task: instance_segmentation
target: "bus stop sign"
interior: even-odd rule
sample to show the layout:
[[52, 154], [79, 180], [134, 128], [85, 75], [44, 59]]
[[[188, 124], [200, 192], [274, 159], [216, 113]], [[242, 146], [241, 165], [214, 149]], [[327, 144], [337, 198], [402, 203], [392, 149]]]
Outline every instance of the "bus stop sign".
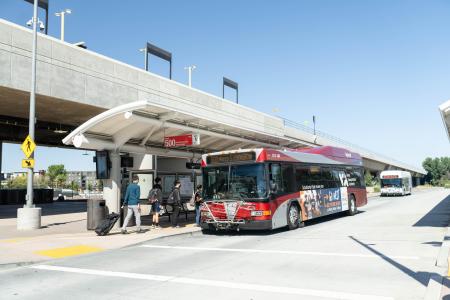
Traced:
[[169, 148], [179, 147], [188, 146], [199, 145], [200, 143], [200, 135], [198, 134], [186, 134], [188, 135], [172, 136], [168, 136], [164, 138], [164, 147]]

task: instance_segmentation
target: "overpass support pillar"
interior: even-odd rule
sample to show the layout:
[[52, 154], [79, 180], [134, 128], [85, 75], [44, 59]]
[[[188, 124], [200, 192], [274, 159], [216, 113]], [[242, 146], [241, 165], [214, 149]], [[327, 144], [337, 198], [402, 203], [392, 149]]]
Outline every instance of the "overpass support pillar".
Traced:
[[421, 178], [419, 177], [415, 177], [415, 182], [414, 186], [419, 186], [421, 182]]
[[[104, 197], [109, 213], [113, 212], [120, 213], [120, 186], [121, 182], [120, 163], [120, 154], [114, 151], [110, 151], [109, 155], [111, 162], [110, 179], [103, 180], [104, 190], [103, 189]], [[119, 222], [116, 222], [115, 228], [119, 228]]]
[[3, 142], [4, 141], [0, 140], [0, 180], [2, 180], [3, 179], [2, 174], [2, 152]]

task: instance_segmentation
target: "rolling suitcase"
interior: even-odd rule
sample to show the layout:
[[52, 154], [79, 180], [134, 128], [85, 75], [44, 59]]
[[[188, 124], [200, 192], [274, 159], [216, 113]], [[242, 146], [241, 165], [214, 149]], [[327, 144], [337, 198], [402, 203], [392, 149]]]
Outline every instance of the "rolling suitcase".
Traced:
[[119, 214], [115, 213], [112, 213], [108, 215], [105, 220], [102, 221], [95, 230], [95, 232], [98, 234], [96, 235], [102, 236], [107, 235], [113, 227], [119, 218]]

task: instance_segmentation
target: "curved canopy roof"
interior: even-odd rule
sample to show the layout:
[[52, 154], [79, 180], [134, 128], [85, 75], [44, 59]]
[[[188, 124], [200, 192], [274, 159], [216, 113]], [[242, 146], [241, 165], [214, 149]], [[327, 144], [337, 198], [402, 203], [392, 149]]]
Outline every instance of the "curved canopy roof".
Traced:
[[[97, 150], [113, 150], [138, 153], [145, 153], [169, 156], [186, 157], [198, 156], [204, 153], [240, 148], [263, 147], [277, 148], [286, 147], [299, 148], [308, 145], [308, 143], [266, 133], [243, 127], [241, 123], [235, 126], [218, 122], [195, 114], [178, 111], [173, 111], [148, 101], [138, 101], [113, 108], [102, 113], [85, 122], [63, 139], [64, 144], [86, 149]], [[200, 144], [195, 146], [177, 148], [176, 150], [164, 148], [164, 137], [181, 135], [186, 134], [200, 134]]]

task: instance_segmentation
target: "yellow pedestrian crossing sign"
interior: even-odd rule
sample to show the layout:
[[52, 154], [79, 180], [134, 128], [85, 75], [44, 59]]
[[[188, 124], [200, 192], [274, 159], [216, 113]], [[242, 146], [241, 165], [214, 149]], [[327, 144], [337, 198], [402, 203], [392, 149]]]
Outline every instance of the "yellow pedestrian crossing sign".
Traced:
[[28, 135], [26, 139], [24, 141], [21, 146], [21, 148], [27, 159], [28, 158], [32, 155], [33, 151], [34, 152], [36, 145], [30, 136]]
[[33, 159], [22, 159], [22, 168], [34, 168], [35, 162], [35, 160]]

